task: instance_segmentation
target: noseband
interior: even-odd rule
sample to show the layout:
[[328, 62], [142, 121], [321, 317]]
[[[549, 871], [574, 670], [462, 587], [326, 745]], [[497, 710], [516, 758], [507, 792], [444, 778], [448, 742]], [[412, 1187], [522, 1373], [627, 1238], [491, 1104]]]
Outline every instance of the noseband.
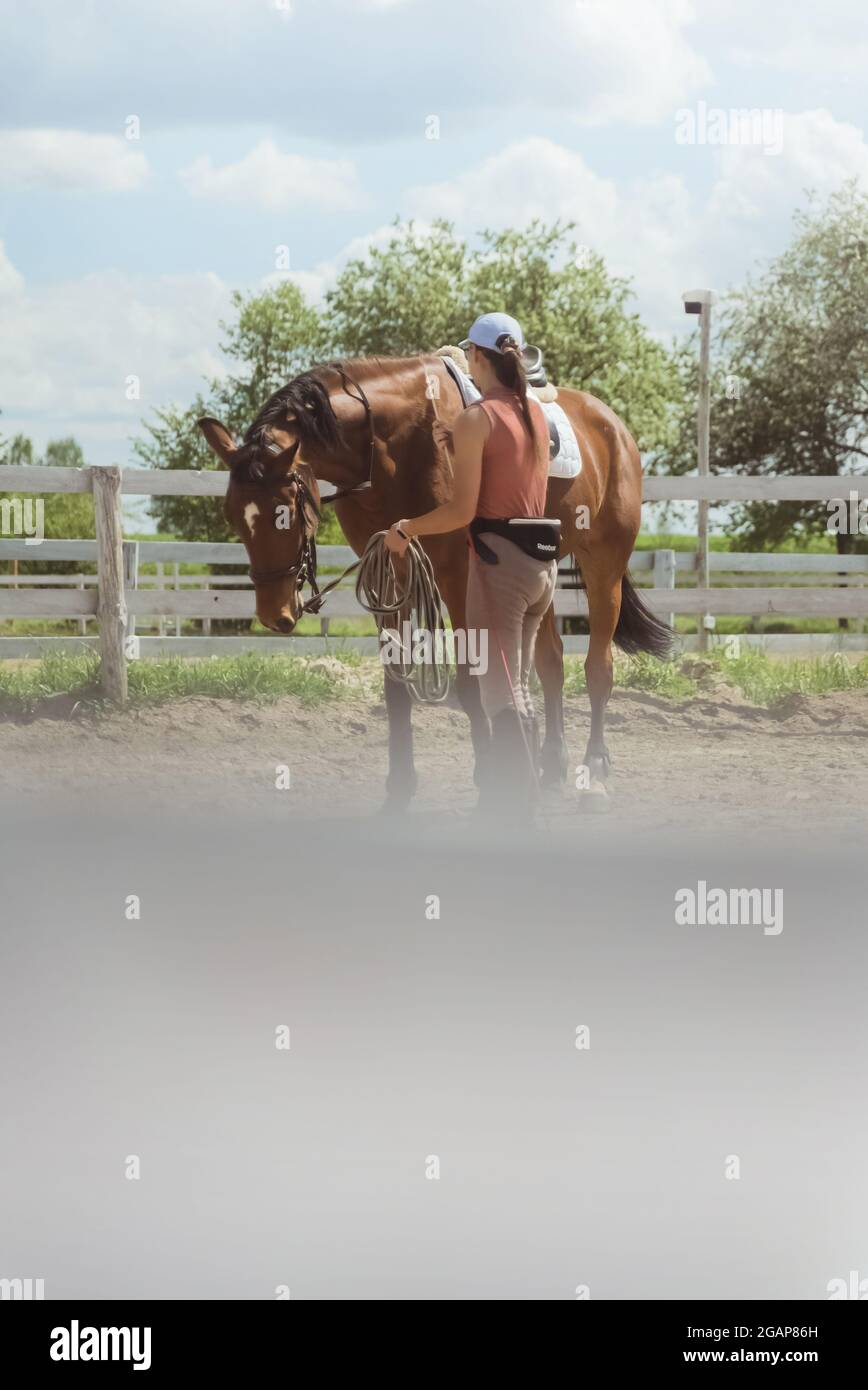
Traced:
[[[303, 611], [318, 612], [322, 602], [317, 581], [317, 555], [315, 536], [305, 534], [298, 559], [294, 564], [273, 570], [260, 570], [248, 569], [248, 575], [255, 586], [281, 580], [294, 579], [299, 590], [308, 582], [312, 591], [312, 596], [303, 607]], [[293, 478], [299, 499], [299, 510], [303, 518], [303, 503], [307, 502], [316, 510], [316, 502], [310, 489], [300, 476], [295, 474]]]

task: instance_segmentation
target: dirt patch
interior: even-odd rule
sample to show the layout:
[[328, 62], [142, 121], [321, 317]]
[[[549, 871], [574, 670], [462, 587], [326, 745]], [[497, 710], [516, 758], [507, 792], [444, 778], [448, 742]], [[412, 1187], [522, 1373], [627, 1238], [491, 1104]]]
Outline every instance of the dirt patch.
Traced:
[[[268, 706], [202, 697], [99, 716], [73, 708], [26, 723], [0, 724], [0, 790], [26, 800], [63, 793], [92, 799], [110, 791], [150, 801], [272, 807], [309, 817], [327, 813], [370, 814], [381, 804], [387, 761], [387, 720], [381, 697], [351, 688], [340, 700], [310, 708], [290, 697]], [[610, 704], [609, 743], [615, 761], [611, 823], [658, 830], [661, 825], [731, 824], [787, 829], [836, 826], [844, 838], [864, 836], [868, 788], [868, 693], [860, 691], [817, 696], [791, 695], [769, 710], [749, 705], [734, 692], [720, 690], [682, 701], [617, 689]], [[413, 813], [459, 814], [471, 808], [475, 798], [467, 720], [459, 709], [447, 706], [414, 711], [415, 751], [420, 786]], [[563, 793], [546, 797], [547, 820], [568, 832], [589, 825], [571, 777]], [[573, 768], [582, 758], [588, 727], [587, 699], [575, 696], [565, 703], [567, 739]], [[277, 790], [281, 767], [290, 769], [290, 792]]]

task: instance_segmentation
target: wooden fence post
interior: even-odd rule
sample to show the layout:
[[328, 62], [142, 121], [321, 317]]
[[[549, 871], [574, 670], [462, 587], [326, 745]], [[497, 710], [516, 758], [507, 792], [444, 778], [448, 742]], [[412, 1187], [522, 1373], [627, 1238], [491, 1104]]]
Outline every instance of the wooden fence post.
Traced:
[[[656, 589], [674, 589], [676, 585], [676, 562], [675, 551], [671, 549], [654, 550], [652, 587]], [[670, 627], [674, 627], [674, 614], [670, 613], [664, 616]]]
[[98, 581], [97, 614], [99, 624], [100, 674], [102, 689], [107, 697], [116, 703], [125, 704], [128, 695], [127, 672], [124, 647], [127, 619], [124, 585], [123, 532], [121, 502], [121, 471], [117, 466], [91, 468], [96, 533]]

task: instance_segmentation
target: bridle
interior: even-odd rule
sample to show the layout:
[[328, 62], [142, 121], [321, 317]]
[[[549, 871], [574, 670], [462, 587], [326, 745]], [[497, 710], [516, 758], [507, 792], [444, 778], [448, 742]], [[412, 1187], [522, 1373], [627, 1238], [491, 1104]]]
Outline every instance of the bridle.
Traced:
[[[301, 606], [301, 613], [318, 613], [326, 596], [356, 565], [352, 566], [321, 590], [317, 581], [317, 551], [315, 537], [306, 530], [297, 561], [291, 565], [273, 570], [247, 570], [253, 585], [294, 579], [297, 591], [310, 584], [312, 596]], [[363, 387], [347, 373], [342, 363], [335, 361], [326, 365], [339, 373], [345, 393], [364, 407], [370, 442], [369, 475], [365, 482], [334, 491], [321, 500], [322, 505], [330, 504], [344, 497], [371, 487], [375, 450], [375, 438], [372, 408]], [[296, 486], [300, 513], [304, 515], [304, 503], [308, 503], [314, 512], [320, 511], [309, 486], [295, 470], [291, 470], [289, 481]], [[268, 444], [268, 450], [273, 454], [280, 454], [277, 444]], [[354, 387], [356, 394], [350, 391], [350, 386]]]
[[[302, 588], [305, 583], [310, 583], [313, 593], [310, 611], [318, 611], [319, 604], [312, 606], [317, 599], [320, 592], [317, 582], [317, 555], [315, 538], [306, 529], [297, 561], [291, 565], [271, 570], [257, 570], [252, 567], [248, 568], [248, 574], [254, 585], [294, 578], [298, 589]], [[298, 473], [293, 473], [290, 482], [295, 486], [299, 504], [299, 511], [303, 521], [305, 501], [316, 510], [316, 502], [310, 489]]]

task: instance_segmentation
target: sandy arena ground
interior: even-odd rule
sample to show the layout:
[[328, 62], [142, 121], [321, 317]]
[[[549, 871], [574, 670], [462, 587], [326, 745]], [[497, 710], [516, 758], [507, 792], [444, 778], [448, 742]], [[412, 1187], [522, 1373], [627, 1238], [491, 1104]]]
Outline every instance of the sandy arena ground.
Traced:
[[[201, 697], [99, 717], [73, 707], [66, 696], [50, 701], [33, 721], [0, 721], [0, 793], [32, 802], [47, 794], [94, 798], [115, 793], [173, 803], [273, 807], [310, 817], [331, 813], [368, 816], [381, 805], [387, 761], [387, 717], [381, 696], [350, 670], [341, 674], [352, 686], [346, 698], [309, 708], [288, 697], [271, 706]], [[609, 709], [608, 740], [615, 764], [610, 816], [592, 818], [580, 813], [580, 796], [570, 783], [563, 794], [546, 797], [548, 827], [583, 834], [591, 820], [631, 824], [633, 831], [707, 827], [834, 830], [845, 841], [863, 838], [868, 802], [868, 691], [789, 697], [773, 710], [755, 707], [718, 679], [708, 693], [682, 702], [633, 691], [615, 690]], [[455, 707], [415, 710], [415, 754], [420, 786], [412, 814], [440, 820], [462, 815], [472, 807], [471, 754], [466, 717]], [[588, 700], [584, 695], [566, 700], [567, 738], [573, 765], [581, 760], [588, 729]], [[275, 768], [282, 763], [291, 769], [291, 790], [275, 790]]]

